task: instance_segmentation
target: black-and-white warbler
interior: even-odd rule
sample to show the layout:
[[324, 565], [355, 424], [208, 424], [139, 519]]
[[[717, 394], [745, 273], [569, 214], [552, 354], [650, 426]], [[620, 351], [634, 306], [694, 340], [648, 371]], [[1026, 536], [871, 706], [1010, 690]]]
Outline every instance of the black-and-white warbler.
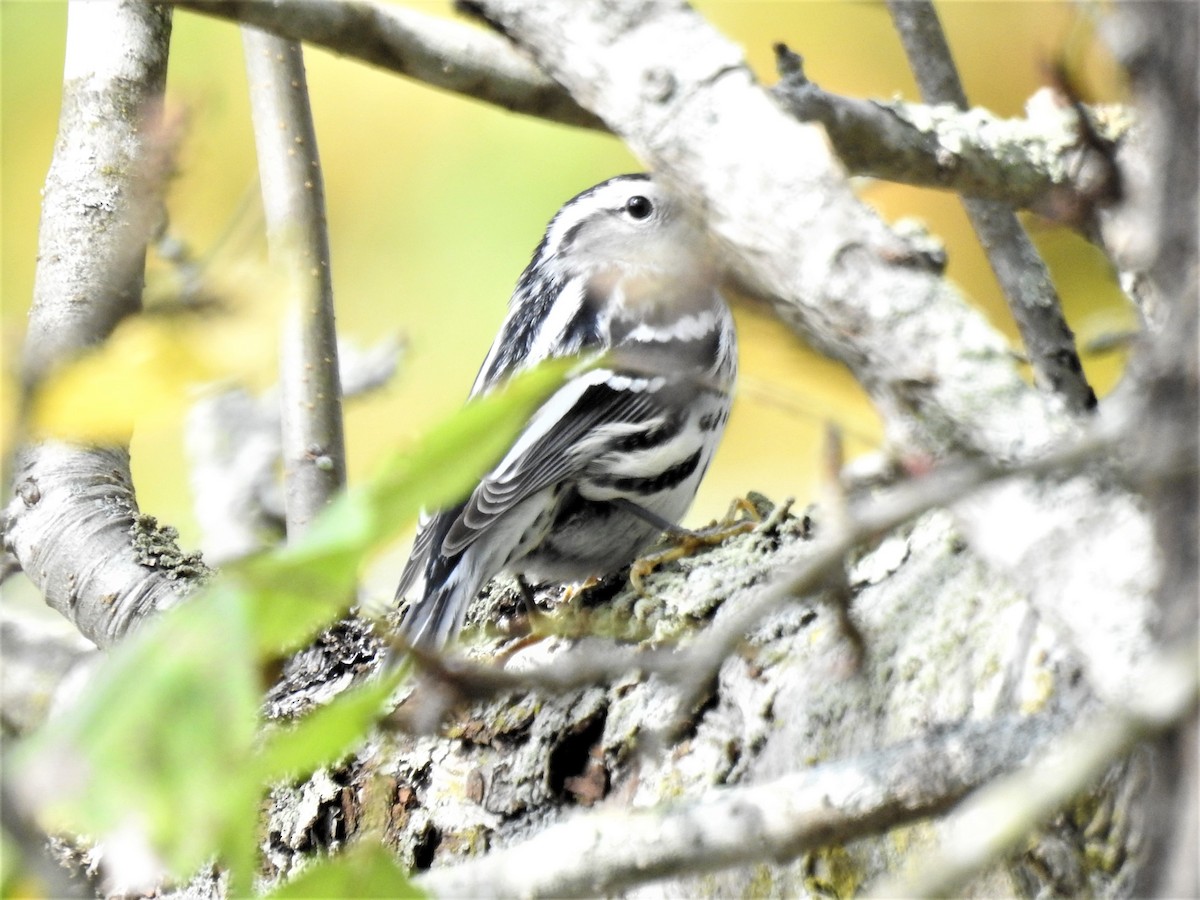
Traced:
[[425, 646], [440, 646], [457, 635], [470, 602], [486, 581], [503, 570], [535, 582], [569, 582], [609, 574], [629, 564], [687, 511], [724, 430], [736, 373], [736, 337], [732, 317], [719, 291], [703, 231], [680, 204], [645, 174], [612, 178], [574, 197], [555, 215], [514, 291], [506, 318], [476, 379], [470, 395], [485, 394], [511, 375], [550, 357], [603, 354], [593, 367], [579, 369], [536, 410], [513, 445], [464, 502], [423, 519], [396, 595], [415, 594], [402, 622], [408, 641]]

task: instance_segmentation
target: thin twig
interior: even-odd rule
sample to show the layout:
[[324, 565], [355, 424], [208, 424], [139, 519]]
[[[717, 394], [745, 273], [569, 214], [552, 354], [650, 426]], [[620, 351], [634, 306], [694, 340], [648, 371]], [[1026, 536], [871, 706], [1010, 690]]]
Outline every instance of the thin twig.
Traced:
[[291, 293], [281, 346], [281, 410], [287, 535], [294, 541], [345, 483], [345, 459], [337, 351], [323, 185], [300, 44], [245, 27], [243, 35], [271, 260], [284, 272]]
[[[1015, 318], [1040, 387], [1058, 395], [1072, 412], [1082, 412], [1096, 406], [1096, 398], [1084, 375], [1072, 333], [1062, 314], [1062, 307], [1047, 268], [1010, 205], [1001, 202], [964, 198], [963, 203]], [[964, 111], [969, 107], [939, 20], [930, 0], [888, 0], [888, 7], [924, 99], [928, 104], [948, 103]]]

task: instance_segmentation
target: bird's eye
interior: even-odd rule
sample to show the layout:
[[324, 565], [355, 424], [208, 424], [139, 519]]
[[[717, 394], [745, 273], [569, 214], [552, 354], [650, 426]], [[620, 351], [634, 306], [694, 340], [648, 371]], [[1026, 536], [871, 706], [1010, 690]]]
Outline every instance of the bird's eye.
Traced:
[[653, 203], [646, 197], [641, 195], [636, 195], [629, 198], [626, 203], [624, 209], [633, 219], [639, 220], [643, 220], [647, 218], [653, 213], [654, 209]]

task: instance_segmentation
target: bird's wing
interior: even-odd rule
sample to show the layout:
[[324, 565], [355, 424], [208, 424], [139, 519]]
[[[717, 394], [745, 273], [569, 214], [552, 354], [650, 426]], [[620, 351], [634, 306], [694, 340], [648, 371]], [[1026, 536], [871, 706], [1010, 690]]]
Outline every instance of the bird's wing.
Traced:
[[409, 558], [401, 574], [395, 597], [399, 599], [405, 596], [408, 592], [425, 574], [434, 540], [436, 517], [422, 514]]
[[[443, 556], [455, 555], [469, 546], [510, 509], [544, 488], [580, 474], [587, 465], [620, 438], [650, 428], [670, 415], [659, 394], [663, 379], [616, 375], [609, 369], [600, 368], [583, 373], [560, 388], [535, 413], [508, 453], [475, 489], [446, 534], [439, 551]], [[614, 386], [614, 379], [624, 379], [623, 387]]]

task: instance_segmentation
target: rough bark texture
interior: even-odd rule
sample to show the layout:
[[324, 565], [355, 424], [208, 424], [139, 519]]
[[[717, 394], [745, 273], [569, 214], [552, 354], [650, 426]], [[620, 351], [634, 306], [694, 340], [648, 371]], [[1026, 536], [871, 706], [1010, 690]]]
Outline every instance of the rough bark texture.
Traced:
[[[969, 551], [948, 515], [939, 511], [888, 537], [849, 566], [847, 590], [786, 603], [750, 634], [741, 652], [726, 661], [697, 704], [678, 710], [679, 688], [632, 673], [616, 682], [543, 698], [531, 693], [458, 707], [436, 735], [378, 737], [346, 765], [274, 794], [266, 852], [275, 876], [291, 873], [316, 848], [340, 843], [357, 830], [372, 802], [391, 809], [387, 838], [407, 865], [430, 872], [425, 885], [440, 895], [581, 895], [627, 890], [631, 896], [844, 895], [902, 867], [909, 854], [938, 841], [937, 825], [922, 821], [974, 787], [1022, 762], [1092, 703], [1077, 660], [1016, 589]], [[762, 589], [772, 573], [806, 557], [813, 521], [790, 515], [775, 524], [688, 559], [649, 579], [650, 600], [625, 589], [610, 600], [586, 594], [562, 613], [565, 628], [604, 633], [614, 623], [629, 623], [646, 638], [682, 644]], [[1008, 895], [1040, 886], [1074, 892], [1120, 893], [1131, 875], [1130, 816], [1137, 817], [1127, 778], [1112, 777], [1057, 820], [1027, 853], [999, 864], [971, 884], [974, 896]], [[275, 711], [300, 711], [370, 663], [369, 642], [354, 628], [342, 630], [295, 664], [274, 702]], [[474, 611], [479, 619], [502, 620], [519, 602], [510, 588], [500, 584]], [[510, 670], [571, 651], [572, 643], [555, 637], [513, 655]], [[734, 808], [751, 817], [738, 828], [762, 828], [761, 840], [737, 842], [720, 830]], [[706, 863], [679, 849], [703, 838], [710, 843]], [[723, 800], [720, 791], [757, 784], [764, 790]], [[845, 601], [864, 648], [845, 628], [840, 610]], [[642, 890], [636, 884], [654, 876], [673, 879]], [[495, 654], [504, 642], [480, 646], [480, 656]], [[858, 765], [873, 777], [845, 781]], [[479, 862], [456, 869], [456, 859], [479, 855]], [[702, 797], [714, 808], [686, 808]], [[1131, 763], [1144, 776], [1144, 758]]]
[[[1030, 208], [1053, 220], [1073, 224], [1087, 231], [1093, 223], [1097, 205], [1112, 199], [1114, 173], [1110, 161], [1086, 138], [1092, 128], [1103, 145], [1116, 146], [1131, 125], [1127, 110], [1119, 107], [1081, 107], [1077, 110], [1063, 110], [1060, 100], [1048, 88], [1029, 98], [1024, 119], [1000, 119], [979, 106], [963, 113], [949, 104], [917, 104], [896, 100], [884, 101], [841, 96], [825, 91], [805, 77], [800, 56], [782, 44], [775, 47], [781, 80], [770, 90], [776, 101], [802, 121], [822, 123], [848, 171], [920, 186], [944, 188], [969, 196], [1001, 201], [1018, 208]], [[1087, 128], [1079, 118], [1087, 116]]]

